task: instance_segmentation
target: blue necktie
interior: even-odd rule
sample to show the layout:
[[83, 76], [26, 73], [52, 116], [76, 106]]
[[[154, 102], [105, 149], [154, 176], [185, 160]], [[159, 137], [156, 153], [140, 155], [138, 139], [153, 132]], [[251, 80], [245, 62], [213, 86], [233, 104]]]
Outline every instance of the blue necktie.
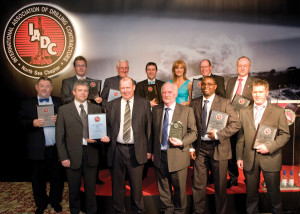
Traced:
[[39, 101], [40, 102], [45, 102], [43, 101], [48, 102], [49, 102], [49, 98], [43, 98], [45, 99], [40, 98]]
[[169, 112], [170, 108], [165, 108], [164, 120], [163, 121], [162, 136], [161, 143], [163, 147], [166, 147], [168, 144], [168, 129], [169, 121], [169, 117], [168, 110]]
[[153, 81], [149, 81], [150, 86], [151, 84], [155, 84], [155, 82]]
[[204, 104], [202, 112], [202, 131], [201, 135], [203, 138], [206, 134], [206, 127], [207, 129], [206, 125], [207, 126], [206, 122], [207, 118], [207, 103], [209, 102], [208, 100], [204, 100]]

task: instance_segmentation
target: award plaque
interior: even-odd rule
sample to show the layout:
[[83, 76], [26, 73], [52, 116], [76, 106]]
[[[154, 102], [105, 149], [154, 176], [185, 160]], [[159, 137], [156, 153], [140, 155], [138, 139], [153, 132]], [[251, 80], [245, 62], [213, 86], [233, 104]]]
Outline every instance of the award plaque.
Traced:
[[37, 110], [38, 118], [40, 119], [44, 119], [45, 121], [44, 127], [51, 127], [55, 126], [55, 123], [51, 120], [52, 116], [54, 116], [54, 105], [37, 105]]
[[215, 132], [222, 130], [227, 124], [228, 116], [230, 116], [226, 113], [218, 111], [212, 110], [210, 116], [209, 121], [207, 127], [207, 132], [212, 132], [217, 131]]
[[101, 82], [103, 81], [99, 80], [93, 80], [87, 79], [86, 81], [88, 82], [89, 86], [89, 93], [88, 98], [89, 100], [94, 99], [100, 96], [101, 86]]
[[121, 97], [121, 94], [119, 90], [110, 89], [109, 92], [108, 98], [108, 102], [120, 97]]
[[181, 122], [179, 121], [175, 121], [171, 123], [170, 126], [169, 138], [176, 138], [180, 140], [182, 140], [183, 134], [183, 126]]
[[154, 99], [155, 99], [155, 101], [158, 105], [159, 103], [157, 88], [156, 84], [150, 84], [148, 85], [144, 85], [144, 91], [146, 98], [147, 99], [151, 101]]
[[250, 104], [250, 100], [238, 94], [235, 94], [234, 98], [233, 99], [231, 105], [232, 103], [232, 107], [236, 110], [234, 111], [239, 111], [240, 109], [249, 105]]
[[88, 123], [89, 139], [91, 139], [95, 140], [100, 139], [106, 136], [107, 136], [106, 116], [106, 114], [105, 113], [101, 113], [99, 114], [88, 114]]
[[253, 149], [256, 149], [257, 146], [261, 144], [269, 144], [273, 141], [274, 141], [276, 136], [277, 130], [278, 129], [274, 127], [261, 124], [258, 124], [257, 130], [255, 136], [253, 144]]
[[198, 98], [202, 96], [201, 86], [202, 80], [197, 79], [193, 79], [192, 90], [192, 96], [191, 94], [192, 99], [194, 99]]

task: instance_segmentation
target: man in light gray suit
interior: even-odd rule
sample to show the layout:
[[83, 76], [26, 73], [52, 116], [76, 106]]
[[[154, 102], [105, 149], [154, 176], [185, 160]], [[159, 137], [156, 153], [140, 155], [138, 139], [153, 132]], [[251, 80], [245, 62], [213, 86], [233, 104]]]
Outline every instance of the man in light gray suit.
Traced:
[[[189, 107], [177, 104], [176, 103], [176, 98], [178, 93], [176, 85], [168, 82], [162, 86], [162, 97], [163, 103], [152, 108], [153, 122], [153, 154], [152, 159], [154, 163], [159, 194], [160, 194], [160, 211], [166, 213], [185, 213], [187, 203], [186, 188], [187, 172], [190, 161], [189, 149], [191, 144], [197, 139], [197, 131], [193, 109]], [[182, 126], [182, 135], [180, 139], [169, 136], [169, 131], [172, 123], [177, 123]], [[174, 199], [172, 196], [172, 185], [174, 188]]]
[[[282, 206], [280, 194], [280, 172], [282, 164], [282, 158], [281, 149], [287, 142], [290, 136], [286, 116], [283, 108], [271, 104], [267, 102], [267, 98], [269, 91], [269, 83], [263, 80], [258, 80], [252, 84], [252, 96], [255, 103], [240, 110], [240, 120], [242, 124], [242, 128], [239, 133], [236, 148], [237, 164], [239, 168], [244, 169], [246, 179], [247, 191], [246, 208], [248, 214], [253, 213], [259, 213], [258, 206], [259, 194], [258, 190], [260, 173], [262, 171], [267, 188], [267, 190], [272, 206], [272, 213], [282, 213]], [[262, 124], [276, 128], [278, 132], [274, 141], [262, 143], [254, 149], [253, 144], [258, 124]]]
[[[69, 191], [69, 205], [71, 214], [79, 214], [80, 210], [80, 193], [81, 179], [83, 176], [87, 213], [97, 213], [97, 206], [95, 194], [96, 182], [96, 177], [98, 161], [98, 151], [94, 144], [96, 141], [88, 138], [88, 133], [87, 114], [99, 113], [103, 112], [100, 106], [87, 102], [89, 87], [87, 81], [83, 80], [79, 80], [74, 83], [73, 89], [74, 101], [68, 104], [61, 106], [58, 111], [56, 133], [56, 143], [59, 159], [64, 167], [66, 167]], [[101, 139], [102, 142], [109, 142], [109, 138], [107, 136]]]
[[107, 114], [108, 123], [107, 121], [108, 135], [111, 140], [108, 150], [108, 164], [112, 169], [112, 192], [114, 208], [117, 213], [125, 213], [125, 176], [128, 175], [131, 191], [131, 210], [135, 213], [140, 213], [144, 212], [144, 206], [142, 190], [142, 177], [143, 167], [147, 160], [151, 158], [151, 143], [150, 139], [152, 118], [151, 115], [150, 104], [148, 100], [139, 96], [134, 96], [135, 85], [133, 80], [129, 77], [125, 77], [120, 80], [120, 87], [121, 97], [114, 100], [108, 103]]
[[[209, 169], [211, 170], [213, 176], [215, 192], [215, 197], [216, 213], [221, 214], [225, 214], [227, 211], [227, 206], [226, 183], [227, 177], [228, 159], [231, 159], [232, 155], [230, 141], [230, 137], [238, 131], [241, 127], [237, 114], [231, 105], [229, 100], [221, 97], [215, 94], [217, 86], [214, 78], [210, 77], [206, 77], [202, 80], [201, 88], [203, 96], [192, 101], [191, 106], [194, 110], [198, 132], [198, 138], [194, 145], [195, 151], [191, 151], [191, 156], [195, 161], [194, 166], [193, 183], [192, 188], [193, 192], [194, 208], [195, 213], [202, 214], [206, 213], [206, 192], [207, 180]], [[207, 132], [206, 129], [209, 119], [209, 113], [212, 109], [218, 111], [228, 114], [228, 118], [227, 125], [221, 130], [214, 132]]]

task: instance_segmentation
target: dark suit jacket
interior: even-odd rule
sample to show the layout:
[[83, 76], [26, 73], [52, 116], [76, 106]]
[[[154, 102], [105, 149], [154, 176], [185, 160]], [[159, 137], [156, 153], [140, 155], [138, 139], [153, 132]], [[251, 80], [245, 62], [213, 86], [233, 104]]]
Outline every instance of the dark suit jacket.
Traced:
[[[146, 98], [145, 92], [144, 90], [144, 86], [147, 85], [148, 85], [148, 79], [142, 81], [138, 83], [137, 83], [135, 91], [135, 94], [140, 96]], [[160, 104], [164, 103], [163, 102], [162, 100], [161, 89], [162, 87], [165, 82], [156, 79], [155, 81], [156, 87], [157, 85], [158, 99]]]
[[[269, 149], [270, 153], [265, 155], [256, 154], [260, 156], [260, 165], [263, 170], [269, 172], [281, 171], [282, 158], [281, 149], [287, 142], [290, 136], [286, 116], [283, 108], [276, 106], [272, 104], [268, 103], [265, 110], [260, 123], [266, 125], [278, 128], [278, 134], [273, 142], [266, 144], [267, 148]], [[238, 135], [238, 141], [236, 146], [236, 150], [237, 160], [244, 160], [244, 170], [247, 171], [251, 170], [252, 168], [255, 156], [255, 151], [252, 147], [256, 131], [255, 127], [254, 114], [254, 106], [253, 104], [240, 110], [240, 115], [239, 117], [242, 124], [242, 128]]]
[[[74, 102], [64, 105], [59, 108], [58, 113], [56, 131], [56, 143], [59, 157], [59, 161], [70, 159], [71, 167], [73, 169], [77, 169], [81, 166], [82, 156], [82, 151], [83, 127], [81, 119]], [[88, 144], [87, 148], [88, 156], [88, 161], [90, 166], [96, 166], [98, 163], [98, 151], [94, 144]], [[102, 109], [101, 107], [91, 103], [88, 103], [88, 114], [97, 113], [101, 113]]]
[[[194, 113], [192, 108], [178, 104], [176, 104], [173, 115], [172, 121], [180, 121], [183, 125], [183, 136], [182, 140], [183, 144], [183, 147], [175, 147], [169, 143], [167, 152], [168, 164], [169, 173], [170, 172], [178, 171], [189, 166], [190, 162], [190, 156], [189, 152], [190, 146], [197, 138], [197, 130], [195, 118]], [[163, 115], [164, 107], [164, 103], [156, 106], [152, 108], [153, 122], [153, 127], [152, 131], [153, 139], [153, 145], [154, 163], [155, 167], [159, 168], [161, 159], [161, 142]]]
[[[254, 82], [259, 79], [248, 76], [243, 90], [242, 95], [243, 96], [248, 99], [252, 101], [253, 101], [251, 88], [252, 84], [252, 82]], [[235, 86], [236, 80], [239, 78], [237, 77], [233, 77], [235, 78], [230, 78], [227, 83], [226, 90], [226, 98], [230, 100], [233, 98], [231, 97], [235, 95], [235, 92], [233, 92]]]
[[[229, 114], [228, 121], [226, 127], [220, 131], [216, 133], [218, 137], [220, 143], [215, 148], [214, 155], [214, 159], [219, 161], [220, 160], [232, 159], [232, 154], [230, 142], [230, 137], [237, 132], [241, 128], [241, 124], [239, 120], [236, 111], [232, 107], [229, 100], [221, 97], [216, 94], [211, 107], [211, 110], [215, 110]], [[192, 101], [190, 106], [193, 108], [195, 115], [198, 132], [198, 137], [195, 145], [194, 146], [196, 150], [197, 155], [201, 144], [202, 117], [202, 104], [203, 96]]]
[[225, 98], [226, 96], [225, 86], [224, 82], [224, 78], [221, 76], [216, 75], [212, 74], [211, 73], [211, 77], [213, 77], [215, 79], [217, 86], [216, 92], [215, 93], [220, 96]]
[[[152, 119], [149, 101], [139, 96], [134, 96], [134, 100], [132, 112], [132, 125], [134, 141], [135, 158], [139, 164], [143, 164], [143, 163], [147, 162], [147, 152], [151, 153], [152, 146], [150, 141], [151, 129], [151, 125]], [[112, 166], [113, 161], [117, 142], [117, 138], [119, 131], [120, 127], [121, 103], [121, 97], [109, 102], [107, 109], [107, 127], [108, 135], [110, 138], [110, 144], [108, 150], [108, 166]]]
[[[34, 97], [30, 99], [25, 101], [21, 104], [21, 108], [19, 114], [19, 120], [22, 126], [26, 129], [27, 133], [27, 138], [26, 136], [27, 144], [27, 154], [29, 159], [36, 160], [44, 160], [45, 144], [45, 140], [44, 131], [42, 127], [34, 127], [33, 125], [33, 121], [34, 119], [38, 119], [37, 110], [36, 106], [38, 105], [38, 101], [37, 97]], [[56, 115], [57, 113], [58, 107], [62, 105], [61, 104], [60, 98], [52, 96], [52, 100], [54, 105], [54, 111]]]

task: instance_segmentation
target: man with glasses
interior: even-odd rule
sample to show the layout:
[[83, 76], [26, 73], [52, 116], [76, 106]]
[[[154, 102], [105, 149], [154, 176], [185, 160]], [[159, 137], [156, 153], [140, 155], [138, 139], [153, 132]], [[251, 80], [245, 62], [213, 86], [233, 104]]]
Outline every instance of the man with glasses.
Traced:
[[[76, 81], [80, 79], [90, 79], [86, 77], [87, 69], [87, 61], [85, 57], [81, 56], [78, 56], [74, 59], [73, 66], [74, 64], [75, 74], [76, 72], [75, 76], [65, 79], [62, 81], [61, 96], [62, 104], [66, 104], [71, 102], [74, 101], [74, 96], [72, 90], [73, 92], [73, 86]], [[94, 99], [95, 103], [100, 104], [102, 100], [102, 98], [100, 97], [98, 97]]]

